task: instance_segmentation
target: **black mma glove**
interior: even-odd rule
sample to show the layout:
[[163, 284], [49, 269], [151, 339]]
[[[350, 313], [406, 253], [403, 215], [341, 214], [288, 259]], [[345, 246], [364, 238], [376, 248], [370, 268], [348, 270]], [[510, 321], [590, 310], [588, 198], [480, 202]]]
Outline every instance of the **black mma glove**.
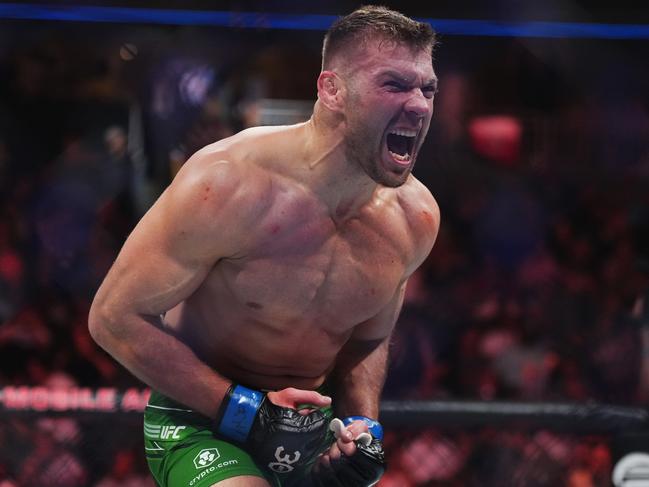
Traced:
[[218, 418], [215, 422], [215, 433], [239, 443], [248, 451], [259, 464], [279, 474], [288, 473], [313, 461], [327, 447], [326, 443], [328, 420], [320, 409], [304, 415], [293, 409], [279, 406], [272, 403], [264, 393], [238, 385], [234, 385], [229, 388]]
[[383, 433], [381, 425], [376, 421], [363, 417], [344, 418], [343, 422], [346, 426], [355, 420], [362, 420], [367, 423], [371, 434], [371, 441], [364, 441], [359, 439], [355, 441], [357, 451], [350, 457], [343, 455], [337, 460], [331, 460], [331, 467], [325, 467], [321, 465], [311, 473], [310, 487], [369, 487], [378, 483], [386, 468], [385, 457], [382, 442]]

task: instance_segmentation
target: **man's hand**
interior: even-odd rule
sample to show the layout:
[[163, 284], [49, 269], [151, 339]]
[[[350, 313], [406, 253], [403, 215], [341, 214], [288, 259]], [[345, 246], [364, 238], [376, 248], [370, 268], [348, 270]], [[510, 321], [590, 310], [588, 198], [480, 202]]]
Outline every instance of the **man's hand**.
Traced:
[[[386, 467], [382, 443], [382, 429], [377, 422], [364, 418], [360, 420], [349, 419], [353, 421], [344, 421], [349, 425], [345, 427], [339, 419], [332, 420], [330, 426], [336, 438], [336, 442], [331, 446], [328, 452], [322, 455], [319, 463], [312, 473], [309, 486], [318, 487], [367, 487], [377, 484]], [[380, 437], [374, 437], [370, 431]]]
[[331, 461], [338, 461], [342, 455], [350, 457], [355, 454], [357, 449], [356, 444], [358, 442], [368, 445], [371, 442], [372, 438], [368, 431], [368, 426], [362, 421], [353, 421], [346, 426], [340, 419], [334, 418], [330, 423], [329, 428], [333, 433], [336, 440], [330, 447], [328, 452], [321, 456], [320, 463], [327, 467], [331, 467]]
[[326, 447], [325, 440], [327, 436], [327, 418], [320, 408], [331, 406], [331, 398], [322, 395], [315, 391], [307, 391], [290, 388], [266, 394], [240, 386], [232, 386], [228, 392], [220, 417], [216, 423], [216, 433], [243, 444], [258, 463], [279, 474], [292, 472], [295, 468], [310, 464]]

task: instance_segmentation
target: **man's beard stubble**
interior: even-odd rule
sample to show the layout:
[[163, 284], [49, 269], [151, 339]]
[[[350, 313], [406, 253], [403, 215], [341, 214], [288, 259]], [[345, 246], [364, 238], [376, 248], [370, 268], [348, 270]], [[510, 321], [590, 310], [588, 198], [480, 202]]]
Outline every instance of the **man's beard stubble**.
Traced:
[[372, 149], [377, 147], [378, 143], [371, 143], [373, 138], [370, 134], [370, 130], [363, 126], [353, 128], [349, 124], [344, 142], [346, 157], [350, 163], [354, 164], [375, 182], [384, 186], [394, 188], [398, 187], [404, 184], [411, 171], [410, 168], [397, 178], [390, 178], [388, 172], [381, 166], [382, 146], [376, 152]]

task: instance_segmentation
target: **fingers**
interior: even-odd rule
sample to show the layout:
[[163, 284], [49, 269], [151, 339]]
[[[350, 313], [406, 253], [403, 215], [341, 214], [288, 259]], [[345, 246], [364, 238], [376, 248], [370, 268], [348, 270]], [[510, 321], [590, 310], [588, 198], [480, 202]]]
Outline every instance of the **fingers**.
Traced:
[[371, 442], [372, 438], [368, 431], [368, 426], [362, 421], [355, 421], [346, 427], [340, 419], [334, 418], [330, 423], [329, 427], [336, 438], [336, 442], [332, 446], [329, 453], [331, 458], [335, 460], [339, 458], [341, 453], [347, 456], [352, 456], [356, 451], [356, 441], [363, 443], [366, 447]]
[[330, 446], [329, 450], [320, 455], [315, 467], [317, 473], [323, 469], [327, 470], [332, 468], [332, 464], [340, 460], [342, 456], [350, 457], [354, 455], [357, 449], [356, 442], [361, 442], [367, 445], [372, 441], [372, 437], [368, 431], [368, 425], [363, 421], [355, 421], [347, 426], [338, 418], [333, 418], [329, 424], [329, 428], [334, 434], [336, 441]]
[[356, 446], [353, 441], [354, 437], [353, 432], [346, 428], [340, 419], [334, 418], [330, 423], [329, 428], [334, 434], [336, 441], [330, 448], [329, 453], [330, 458], [335, 461], [340, 458], [341, 453], [345, 455], [350, 456], [354, 454], [356, 450]]
[[292, 397], [296, 405], [301, 404], [308, 404], [319, 408], [322, 407], [326, 407], [331, 405], [332, 401], [331, 397], [322, 395], [316, 391], [311, 391], [295, 389], [290, 388], [285, 390], [288, 397]]
[[353, 441], [348, 442], [341, 439], [337, 439], [329, 448], [329, 450], [322, 455], [320, 459], [320, 463], [327, 467], [330, 466], [332, 461], [334, 462], [339, 460], [342, 455], [349, 456], [353, 455], [356, 451], [356, 447]]
[[329, 468], [331, 467], [331, 462], [330, 457], [328, 452], [323, 454], [319, 457], [319, 461], [317, 465], [319, 469], [320, 468], [322, 467]]
[[343, 429], [351, 434], [352, 439], [355, 441], [359, 441], [366, 446], [371, 443], [372, 437], [369, 431], [368, 425], [364, 422], [359, 420], [354, 421], [345, 427], [341, 420], [334, 418], [330, 424], [330, 428], [338, 438], [337, 431], [342, 431]]
[[337, 418], [331, 420], [329, 425], [329, 429], [333, 432], [336, 439], [340, 439], [347, 442], [351, 442], [353, 439], [353, 433], [345, 427], [342, 421]]
[[372, 436], [369, 432], [368, 426], [365, 422], [361, 421], [355, 421], [347, 426], [347, 430], [351, 432], [355, 442], [359, 442], [366, 446], [370, 444], [372, 440]]
[[325, 396], [315, 391], [302, 390], [293, 388], [289, 388], [278, 391], [269, 392], [267, 396], [273, 403], [279, 406], [295, 409], [306, 409], [307, 414], [315, 409], [330, 406], [332, 401], [331, 397]]
[[339, 438], [332, 446], [330, 452], [330, 456], [335, 460], [339, 459], [341, 453], [346, 456], [353, 456], [357, 451], [356, 444], [352, 441], [347, 442]]

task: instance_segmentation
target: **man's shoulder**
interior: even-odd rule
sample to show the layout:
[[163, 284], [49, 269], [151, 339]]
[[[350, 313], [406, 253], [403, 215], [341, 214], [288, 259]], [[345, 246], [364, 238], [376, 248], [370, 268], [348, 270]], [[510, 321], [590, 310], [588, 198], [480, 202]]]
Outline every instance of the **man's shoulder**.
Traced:
[[289, 126], [264, 126], [247, 128], [229, 137], [222, 139], [204, 147], [194, 154], [186, 164], [192, 167], [200, 167], [216, 162], [227, 162], [231, 166], [218, 168], [221, 172], [227, 171], [248, 173], [262, 171], [271, 172], [278, 160], [282, 161], [286, 159], [287, 152], [287, 146], [295, 143], [295, 133], [300, 124]]
[[440, 223], [440, 211], [437, 202], [427, 187], [411, 175], [405, 184], [397, 189], [397, 200], [409, 228], [415, 252], [414, 262], [417, 267], [429, 253], [436, 239]]
[[436, 200], [428, 188], [413, 176], [411, 175], [405, 183], [397, 189], [397, 199], [399, 204], [407, 216], [419, 213], [426, 212], [438, 217], [440, 211]]
[[262, 173], [267, 172], [264, 162], [267, 154], [272, 151], [278, 137], [287, 131], [287, 127], [277, 126], [270, 126], [266, 127], [254, 127], [243, 130], [231, 136], [208, 145], [196, 152], [184, 165], [177, 175], [185, 178], [216, 179], [217, 183], [224, 178], [230, 187], [245, 179], [245, 185], [254, 184], [263, 180]]
[[196, 216], [204, 215], [207, 220], [217, 214], [227, 214], [242, 221], [259, 218], [268, 208], [271, 197], [272, 182], [269, 174], [257, 165], [237, 154], [226, 144], [219, 142], [207, 146], [195, 153], [183, 166], [174, 179], [168, 191], [173, 194], [175, 200], [187, 202], [195, 211]]
[[294, 126], [274, 126], [249, 128], [232, 136], [204, 147], [195, 153], [185, 164], [178, 173], [172, 185], [176, 191], [186, 194], [204, 195], [198, 205], [212, 207], [210, 201], [221, 207], [227, 203], [229, 207], [237, 207], [236, 215], [243, 213], [248, 217], [259, 218], [274, 205], [278, 204], [278, 195], [282, 193], [284, 201], [287, 195], [302, 195], [303, 191], [287, 191], [291, 188], [300, 189], [300, 184], [294, 184], [280, 163], [286, 159], [286, 146], [293, 135]]
[[263, 157], [265, 154], [279, 150], [278, 146], [280, 146], [291, 138], [301, 124], [296, 125], [274, 126], [260, 126], [247, 128], [231, 136], [207, 146], [202, 150], [226, 152], [233, 158], [239, 160], [256, 160]]
[[[196, 192], [200, 191], [213, 192], [223, 196], [230, 195], [242, 185], [246, 179], [250, 179], [250, 173], [254, 171], [254, 167], [236, 159], [227, 149], [213, 144], [198, 151], [185, 163], [173, 180], [171, 187], [174, 191], [183, 191]], [[254, 186], [254, 176], [251, 186]]]

